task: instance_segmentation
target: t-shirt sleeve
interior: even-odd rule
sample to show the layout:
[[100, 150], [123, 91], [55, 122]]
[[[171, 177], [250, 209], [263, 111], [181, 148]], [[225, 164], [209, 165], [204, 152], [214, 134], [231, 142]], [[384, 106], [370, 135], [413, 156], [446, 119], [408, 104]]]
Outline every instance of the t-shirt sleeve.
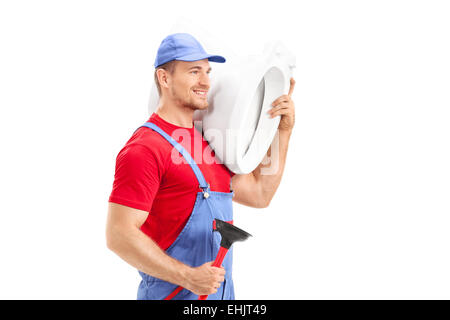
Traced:
[[235, 174], [235, 173], [231, 171], [228, 167], [225, 166], [226, 169], [230, 176], [231, 179]]
[[116, 163], [113, 187], [112, 193], [109, 198], [109, 202], [116, 203], [134, 208], [139, 210], [150, 211], [156, 194], [159, 188], [163, 172], [163, 160], [152, 150], [145, 146], [137, 144], [131, 144], [123, 148], [119, 153], [116, 159]]

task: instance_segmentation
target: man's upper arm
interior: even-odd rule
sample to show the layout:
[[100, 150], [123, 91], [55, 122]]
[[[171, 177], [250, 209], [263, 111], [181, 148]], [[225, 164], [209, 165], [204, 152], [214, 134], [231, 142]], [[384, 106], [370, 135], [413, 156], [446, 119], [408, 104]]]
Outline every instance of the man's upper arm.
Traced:
[[162, 168], [161, 161], [155, 151], [139, 144], [133, 144], [125, 147], [120, 151], [117, 157], [116, 164], [115, 177], [113, 185], [113, 189], [109, 198], [109, 202], [107, 224], [107, 239], [108, 245], [114, 245], [116, 240], [120, 238], [120, 235], [129, 233], [131, 229], [140, 228], [147, 218], [150, 211], [155, 196], [158, 190], [162, 174]]
[[106, 234], [107, 246], [112, 250], [120, 241], [120, 235], [126, 234], [133, 230], [139, 229], [146, 220], [149, 213], [145, 211], [129, 207], [115, 203], [109, 202], [106, 230]]
[[149, 212], [133, 208], [119, 204], [115, 203], [109, 202], [108, 213], [108, 223], [107, 221], [108, 228], [125, 227], [133, 227], [140, 228], [146, 220], [148, 216]]
[[232, 177], [232, 183], [234, 194], [233, 200], [238, 203], [248, 206], [258, 208], [263, 208], [267, 205], [261, 200], [263, 199], [261, 194], [262, 192], [261, 187], [253, 173], [249, 173], [247, 174], [237, 174]]

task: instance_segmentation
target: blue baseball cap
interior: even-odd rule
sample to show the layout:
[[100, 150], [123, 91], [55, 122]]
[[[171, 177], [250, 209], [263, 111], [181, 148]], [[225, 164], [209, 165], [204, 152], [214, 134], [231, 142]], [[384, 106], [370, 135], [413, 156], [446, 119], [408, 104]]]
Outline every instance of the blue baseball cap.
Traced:
[[173, 60], [186, 61], [194, 61], [208, 59], [209, 61], [223, 63], [227, 60], [223, 57], [218, 55], [213, 55], [206, 53], [200, 43], [191, 35], [187, 33], [176, 33], [168, 36], [162, 41], [158, 50], [154, 65], [156, 68], [163, 64]]

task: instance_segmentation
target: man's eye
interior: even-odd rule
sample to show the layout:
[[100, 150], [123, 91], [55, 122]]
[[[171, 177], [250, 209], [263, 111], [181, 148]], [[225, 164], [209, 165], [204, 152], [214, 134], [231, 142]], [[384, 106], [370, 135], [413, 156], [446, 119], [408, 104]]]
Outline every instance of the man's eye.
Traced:
[[197, 71], [193, 71], [190, 73], [196, 74], [199, 72]]

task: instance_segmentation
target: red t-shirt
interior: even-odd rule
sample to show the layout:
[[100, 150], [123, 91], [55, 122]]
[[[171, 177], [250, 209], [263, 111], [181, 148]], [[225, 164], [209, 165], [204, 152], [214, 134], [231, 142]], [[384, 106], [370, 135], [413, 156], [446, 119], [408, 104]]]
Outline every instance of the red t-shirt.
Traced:
[[[150, 212], [141, 230], [155, 241], [164, 250], [168, 248], [182, 230], [192, 211], [195, 201], [197, 192], [201, 191], [198, 181], [191, 167], [176, 149], [158, 133], [151, 129], [142, 127], [135, 132], [117, 156], [113, 189], [108, 201]], [[230, 180], [233, 175], [224, 165], [219, 163], [210, 147], [196, 128], [182, 128], [167, 122], [153, 112], [149, 121], [155, 124], [177, 141], [189, 152], [203, 174], [212, 191], [225, 192], [230, 192]]]

